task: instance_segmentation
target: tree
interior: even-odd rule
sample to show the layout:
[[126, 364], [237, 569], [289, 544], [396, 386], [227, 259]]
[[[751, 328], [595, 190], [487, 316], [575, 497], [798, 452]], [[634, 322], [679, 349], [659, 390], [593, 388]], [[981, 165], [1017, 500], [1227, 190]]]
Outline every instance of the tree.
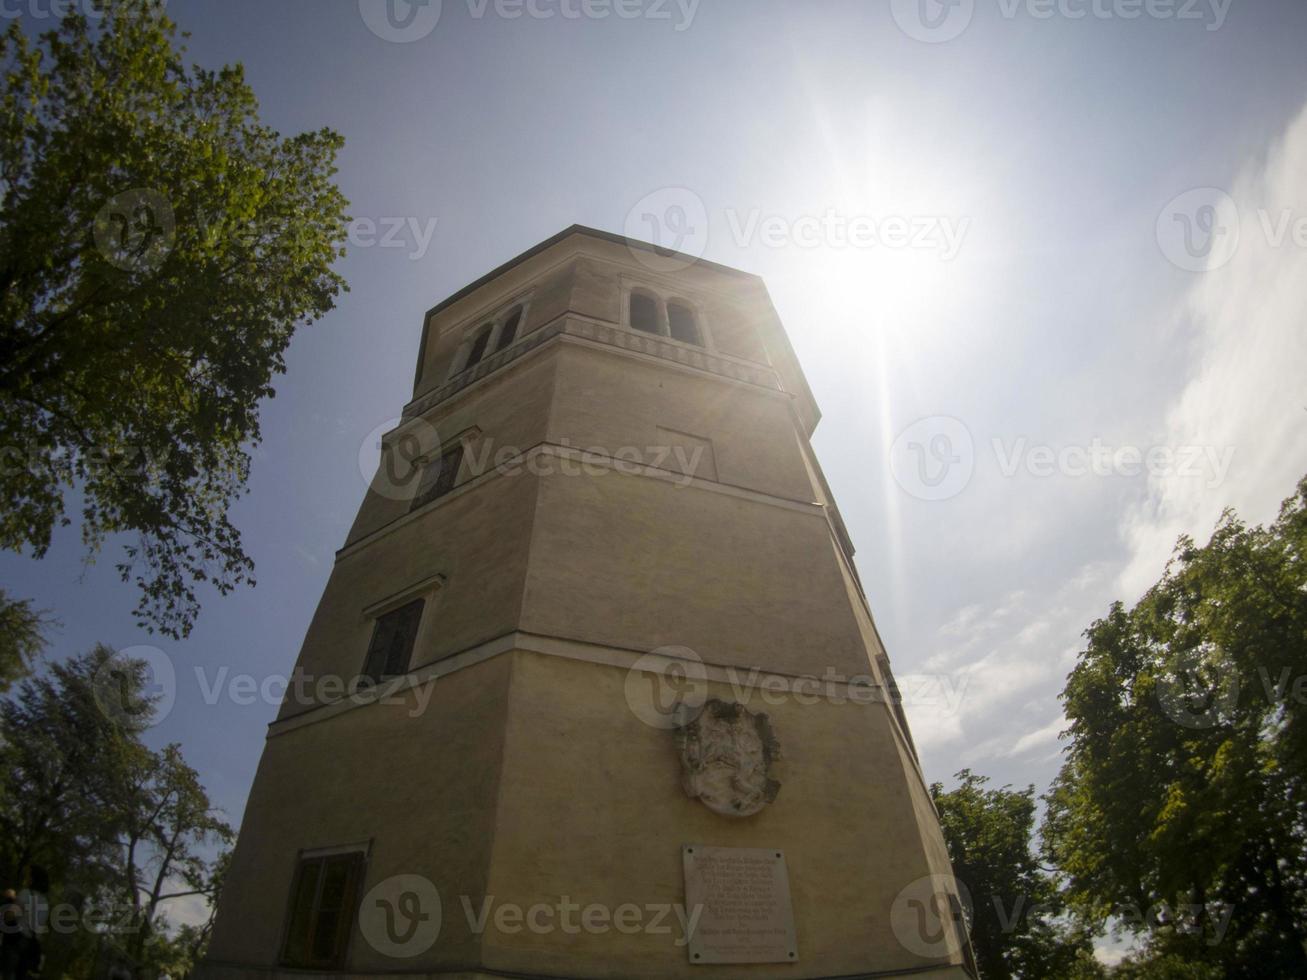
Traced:
[[[149, 709], [141, 670], [129, 663], [117, 664], [113, 650], [99, 645], [88, 654], [50, 665], [48, 673], [23, 681], [11, 696], [0, 702], [4, 739], [0, 747], [0, 872], [6, 883], [21, 882], [34, 864], [44, 866], [56, 881], [75, 882], [83, 895], [95, 891], [112, 879], [115, 860], [111, 842], [105, 838], [104, 812], [99, 807], [114, 776], [116, 762], [137, 739], [134, 731], [120, 723], [122, 718], [143, 717]], [[112, 713], [103, 709], [105, 682], [116, 676], [115, 702], [126, 710]]]
[[1307, 482], [1305, 478], [1269, 527], [1249, 527], [1227, 510], [1206, 546], [1182, 537], [1162, 578], [1131, 610], [1118, 603], [1086, 631], [1087, 642], [1061, 696], [1070, 725], [1067, 757], [1050, 793], [1044, 832], [1048, 856], [1067, 875], [1069, 900], [1083, 912], [1102, 920], [1112, 916], [1145, 941], [1153, 969], [1178, 961], [1228, 977], [1307, 976], [1307, 785], [1307, 697]]
[[123, 856], [121, 889], [133, 906], [133, 928], [129, 952], [139, 962], [157, 926], [161, 908], [169, 899], [202, 895], [212, 899], [218, 881], [201, 849], [212, 844], [231, 845], [233, 830], [214, 812], [196, 772], [184, 762], [178, 745], [170, 745], [157, 754], [139, 746], [131, 746], [130, 760], [116, 770], [116, 837]]
[[29, 673], [46, 644], [46, 632], [50, 625], [50, 619], [41, 611], [33, 608], [31, 600], [20, 600], [11, 598], [4, 589], [0, 587], [0, 693], [7, 691], [15, 681]]
[[955, 775], [961, 784], [946, 793], [939, 782], [929, 788], [937, 809], [955, 876], [970, 896], [969, 931], [978, 969], [986, 980], [1100, 975], [1092, 959], [1088, 935], [1065, 920], [1065, 909], [1054, 879], [1040, 870], [1032, 847], [1035, 807], [1034, 790], [986, 789], [987, 778], [965, 769]]
[[214, 899], [225, 869], [232, 830], [213, 808], [197, 776], [175, 744], [153, 752], [140, 738], [152, 705], [146, 665], [102, 647], [50, 667], [48, 673], [24, 681], [0, 706], [5, 738], [0, 748], [0, 868], [5, 884], [20, 882], [35, 864], [50, 872], [52, 901], [82, 909], [110, 910], [108, 931], [50, 934], [50, 961], [71, 975], [88, 975], [100, 940], [136, 963], [157, 967], [196, 956], [206, 940], [208, 927], [169, 934], [164, 916], [168, 901], [192, 894]]
[[177, 638], [188, 634], [198, 610], [201, 582], [225, 593], [251, 578], [253, 566], [227, 513], [249, 474], [249, 448], [260, 441], [258, 402], [275, 394], [271, 383], [295, 328], [329, 312], [344, 281], [331, 269], [345, 238], [344, 198], [331, 181], [342, 139], [328, 129], [284, 138], [259, 122], [257, 102], [238, 65], [214, 71], [186, 67], [173, 24], [154, 0], [95, 0], [93, 20], [75, 8], [53, 30], [31, 41], [15, 20], [0, 38], [5, 85], [0, 104], [0, 447], [0, 547], [44, 556], [56, 527], [69, 524], [64, 495], [78, 490], [82, 539], [92, 557], [114, 533], [129, 536], [117, 571], [141, 590], [136, 615], [146, 626]]

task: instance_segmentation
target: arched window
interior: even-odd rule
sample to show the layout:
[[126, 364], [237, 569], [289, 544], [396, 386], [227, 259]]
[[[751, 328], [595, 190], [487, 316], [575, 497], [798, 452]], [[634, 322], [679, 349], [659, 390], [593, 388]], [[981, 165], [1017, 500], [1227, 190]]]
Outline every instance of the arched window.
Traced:
[[630, 298], [630, 326], [634, 329], [653, 334], [659, 333], [657, 304], [654, 298], [642, 293], [631, 293]]
[[472, 368], [481, 361], [485, 354], [493, 328], [493, 324], [485, 324], [476, 336], [464, 365], [464, 370]]
[[509, 315], [502, 327], [496, 346], [496, 351], [502, 350], [512, 344], [516, 337], [522, 316], [522, 308], [517, 306]]
[[695, 345], [702, 346], [702, 340], [698, 329], [693, 311], [687, 306], [679, 302], [670, 302], [667, 306], [667, 311], [670, 335], [674, 339]]

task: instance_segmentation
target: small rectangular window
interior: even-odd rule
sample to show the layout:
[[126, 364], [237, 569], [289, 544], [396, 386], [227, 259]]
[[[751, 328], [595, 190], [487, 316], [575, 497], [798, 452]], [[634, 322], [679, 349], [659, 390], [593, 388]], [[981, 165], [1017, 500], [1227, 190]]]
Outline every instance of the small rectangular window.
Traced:
[[667, 310], [670, 335], [675, 339], [702, 347], [702, 340], [695, 319], [693, 311], [683, 304], [679, 303], [668, 303]]
[[634, 329], [649, 333], [659, 334], [657, 305], [653, 297], [640, 293], [631, 293], [630, 298], [630, 326]]
[[414, 510], [448, 493], [454, 488], [464, 453], [462, 442], [442, 453], [440, 457], [427, 464], [423, 471], [417, 494], [410, 509]]
[[406, 673], [409, 667], [425, 600], [417, 599], [377, 618], [363, 669], [362, 675], [375, 683], [387, 678]]
[[363, 852], [355, 851], [347, 853], [300, 859], [292, 886], [288, 923], [282, 956], [283, 965], [311, 969], [338, 969], [343, 967], [348, 939], [354, 921], [363, 864]]
[[522, 316], [522, 308], [516, 308], [503, 324], [496, 346], [496, 351], [503, 350], [512, 344], [515, 340]]

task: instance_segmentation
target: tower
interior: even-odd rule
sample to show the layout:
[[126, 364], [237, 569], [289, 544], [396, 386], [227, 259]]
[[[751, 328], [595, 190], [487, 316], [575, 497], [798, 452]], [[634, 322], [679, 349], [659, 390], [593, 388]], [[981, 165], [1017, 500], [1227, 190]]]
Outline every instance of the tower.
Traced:
[[337, 559], [297, 660], [297, 677], [269, 732], [222, 898], [204, 976], [250, 980], [317, 970], [334, 976], [725, 977], [967, 976], [966, 946], [944, 846], [882, 647], [852, 562], [853, 548], [808, 442], [820, 413], [759, 278], [586, 228], [570, 227], [461, 290], [425, 315], [412, 400], [384, 440], [381, 464]]

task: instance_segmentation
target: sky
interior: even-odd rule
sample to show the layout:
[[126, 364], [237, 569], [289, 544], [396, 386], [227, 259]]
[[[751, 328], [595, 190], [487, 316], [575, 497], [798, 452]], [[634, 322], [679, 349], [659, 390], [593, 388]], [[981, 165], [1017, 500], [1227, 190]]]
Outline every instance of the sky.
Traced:
[[[189, 57], [207, 67], [242, 62], [267, 123], [288, 134], [330, 126], [346, 138], [338, 178], [356, 220], [341, 271], [351, 286], [331, 315], [296, 334], [264, 420], [247, 495], [233, 512], [257, 567], [258, 587], [208, 599], [192, 636], [172, 643], [133, 625], [134, 591], [116, 580], [113, 545], [88, 566], [74, 528], [40, 561], [0, 554], [0, 584], [56, 613], [53, 659], [93, 646], [154, 647], [175, 675], [175, 701], [147, 736], [154, 745], [177, 741], [228, 818], [238, 822], [276, 701], [234, 693], [233, 679], [286, 676], [367, 482], [376, 442], [409, 397], [423, 311], [467, 283], [573, 222], [652, 239], [763, 276], [824, 414], [813, 441], [856, 547], [859, 571], [902, 689], [927, 780], [946, 782], [962, 767], [1042, 792], [1058, 768], [1059, 693], [1088, 625], [1118, 599], [1131, 603], [1160, 575], [1178, 534], [1204, 538], [1227, 505], [1251, 522], [1266, 522], [1307, 470], [1307, 6], [1297, 0], [824, 0], [804, 3], [767, 0], [436, 0], [425, 6], [382, 0], [171, 0], [168, 13], [189, 33]], [[44, 27], [46, 0], [11, 0], [3, 11]]]

